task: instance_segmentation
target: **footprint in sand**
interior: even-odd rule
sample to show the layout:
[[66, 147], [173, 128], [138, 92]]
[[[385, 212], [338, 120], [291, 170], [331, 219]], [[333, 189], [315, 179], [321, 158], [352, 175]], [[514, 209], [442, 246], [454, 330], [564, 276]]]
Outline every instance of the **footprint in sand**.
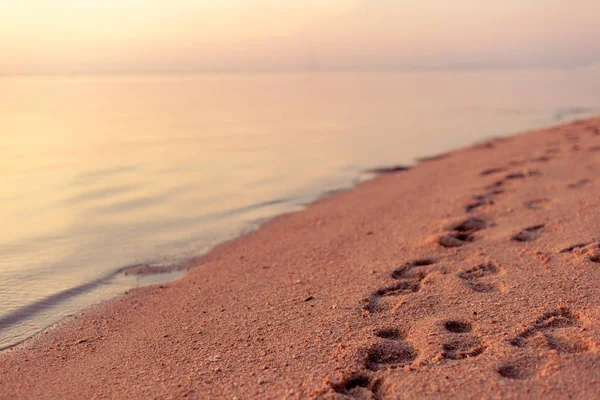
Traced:
[[[530, 176], [536, 176], [541, 175], [541, 171], [528, 169], [529, 170], [512, 172], [504, 176], [505, 177], [484, 187], [487, 191], [487, 192], [473, 196], [475, 201], [466, 205], [465, 210], [466, 212], [470, 212], [484, 206], [494, 204], [494, 198], [505, 192], [501, 187], [511, 180], [524, 179]], [[480, 172], [478, 175], [485, 176], [498, 174], [502, 172], [506, 172], [507, 168], [490, 168]], [[546, 162], [550, 160], [550, 158], [545, 156], [541, 156], [528, 161], [537, 162]], [[512, 165], [520, 165], [526, 162], [513, 162]]]
[[581, 243], [575, 244], [560, 250], [559, 253], [571, 253], [576, 249], [584, 248], [590, 244], [591, 243], [587, 242], [585, 243]]
[[406, 339], [406, 335], [401, 329], [397, 328], [384, 328], [382, 329], [378, 329], [374, 331], [374, 335], [378, 337], [383, 339], [396, 340], [404, 340]]
[[505, 182], [504, 180], [498, 180], [484, 187], [484, 189], [489, 190], [496, 190], [499, 188], [504, 186]]
[[480, 176], [486, 176], [499, 173], [501, 172], [505, 172], [506, 170], [506, 168], [498, 167], [500, 168], [492, 168], [484, 170], [480, 172]]
[[533, 162], [548, 162], [552, 159], [550, 157], [546, 156], [541, 156], [534, 158], [529, 161]]
[[394, 368], [406, 365], [411, 363], [416, 359], [418, 352], [410, 344], [405, 341], [403, 336], [393, 339], [385, 338], [368, 348], [365, 353], [363, 359], [363, 364], [365, 368], [371, 371], [377, 371], [383, 369]]
[[458, 274], [458, 277], [463, 280], [472, 291], [480, 293], [487, 293], [497, 290], [495, 283], [489, 282], [489, 277], [499, 274], [500, 270], [494, 263], [487, 263], [485, 264], [480, 264], [472, 268], [466, 270]]
[[481, 340], [475, 337], [467, 337], [454, 339], [444, 343], [442, 356], [447, 359], [455, 360], [459, 360], [471, 357], [475, 357], [483, 353], [485, 349]]
[[522, 179], [526, 178], [526, 174], [525, 174], [521, 172], [514, 172], [516, 173], [511, 173], [505, 176], [506, 181], [507, 180], [511, 180]]
[[487, 205], [491, 205], [495, 204], [494, 198], [505, 192], [501, 189], [494, 189], [486, 192], [482, 194], [474, 195], [473, 197], [475, 201], [465, 206], [465, 212], [471, 212], [480, 207]]
[[589, 260], [594, 263], [600, 263], [600, 243], [596, 242], [588, 245], [581, 249], [580, 254], [584, 256]]
[[444, 322], [444, 326], [445, 330], [451, 333], [468, 333], [472, 331], [472, 325], [467, 322], [450, 320]]
[[600, 263], [600, 243], [591, 243], [587, 242], [585, 243], [580, 243], [570, 246], [559, 251], [559, 253], [573, 253], [579, 256], [585, 257], [590, 261], [594, 263]]
[[[541, 172], [537, 170], [528, 169], [524, 171], [518, 171], [509, 173], [503, 178], [485, 186], [485, 190], [489, 191], [483, 194], [475, 196], [476, 202], [471, 203], [466, 206], [466, 211], [470, 212], [479, 207], [489, 204], [494, 204], [493, 197], [494, 197], [504, 192], [501, 188], [505, 186], [505, 184], [511, 181], [524, 179], [533, 176], [540, 176]], [[490, 175], [493, 173], [497, 173], [505, 171], [505, 169], [495, 168], [496, 169], [485, 170], [480, 173], [482, 175]], [[546, 162], [550, 160], [550, 158], [542, 155], [541, 157], [535, 158], [529, 161], [538, 162]]]
[[362, 399], [377, 400], [383, 398], [382, 387], [383, 381], [381, 378], [375, 379], [369, 373], [363, 372], [359, 372], [350, 375], [344, 378], [338, 383], [331, 384], [331, 387], [336, 393], [341, 394], [349, 398], [358, 399]]
[[398, 282], [391, 285], [380, 288], [375, 291], [365, 300], [366, 304], [363, 308], [367, 311], [372, 312], [381, 311], [380, 299], [384, 297], [406, 295], [406, 294], [417, 293], [421, 288], [421, 283], [427, 275], [427, 267], [436, 263], [436, 260], [430, 259], [420, 259], [404, 264], [397, 268], [389, 275]]
[[436, 263], [436, 260], [432, 259], [424, 258], [426, 259], [420, 259], [404, 264], [396, 269], [391, 273], [391, 277], [398, 280], [402, 279], [409, 280], [417, 280], [421, 281], [426, 276], [425, 272], [418, 268], [432, 265]]
[[571, 353], [576, 352], [581, 352], [586, 349], [585, 345], [574, 342], [567, 341], [554, 336], [557, 331], [566, 328], [576, 327], [581, 325], [580, 319], [567, 308], [560, 308], [546, 313], [541, 316], [531, 325], [518, 335], [508, 342], [515, 347], [523, 347], [536, 336], [541, 336], [549, 347], [558, 351]]
[[582, 187], [592, 182], [591, 181], [590, 179], [581, 179], [573, 183], [567, 185], [568, 188], [573, 189], [577, 189]]
[[[537, 319], [528, 327], [515, 337], [509, 340], [509, 344], [518, 348], [528, 348], [537, 349], [538, 357], [540, 349], [544, 348], [555, 351], [560, 354], [572, 354], [581, 353], [587, 351], [589, 347], [584, 341], [578, 341], [573, 339], [573, 331], [569, 332], [569, 329], [577, 328], [582, 325], [580, 318], [568, 308], [563, 307], [545, 313]], [[527, 379], [535, 375], [537, 369], [535, 357], [521, 357], [521, 358], [503, 363], [497, 367], [496, 372], [503, 377], [510, 379], [522, 380]]]
[[544, 226], [545, 225], [541, 224], [526, 228], [518, 233], [513, 235], [511, 238], [514, 241], [523, 242], [527, 242], [532, 241], [538, 238]]
[[385, 328], [377, 329], [372, 333], [381, 340], [368, 348], [359, 352], [362, 360], [362, 365], [368, 371], [363, 371], [351, 374], [344, 378], [340, 382], [329, 385], [335, 392], [346, 396], [350, 398], [363, 399], [380, 399], [384, 397], [383, 388], [383, 379], [373, 377], [372, 372], [387, 369], [400, 367], [412, 363], [416, 358], [418, 353], [406, 340], [407, 334], [399, 328], [395, 327], [387, 327]]
[[442, 357], [451, 360], [459, 360], [471, 357], [475, 357], [483, 353], [486, 348], [480, 338], [471, 334], [472, 328], [470, 322], [450, 320], [443, 323], [445, 330], [448, 334], [448, 339], [444, 342], [443, 347]]
[[504, 180], [518, 180], [533, 176], [540, 176], [541, 172], [537, 170], [525, 170], [527, 171], [519, 172], [514, 172], [510, 173], [504, 177]]
[[508, 379], [515, 380], [525, 380], [530, 378], [534, 376], [538, 367], [531, 360], [524, 358], [515, 360], [501, 363], [496, 369], [496, 372], [501, 376]]
[[459, 247], [475, 240], [475, 233], [478, 231], [483, 230], [493, 225], [491, 222], [479, 217], [471, 217], [451, 226], [448, 233], [441, 236], [437, 239], [438, 244], [446, 248]]

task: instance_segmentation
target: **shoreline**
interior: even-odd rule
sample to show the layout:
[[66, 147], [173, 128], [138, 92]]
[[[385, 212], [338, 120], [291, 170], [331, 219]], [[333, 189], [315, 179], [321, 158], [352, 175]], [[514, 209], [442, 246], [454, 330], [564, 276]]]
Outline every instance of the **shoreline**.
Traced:
[[[0, 337], [4, 334], [16, 339], [0, 343], [0, 351], [10, 348], [29, 339], [43, 330], [47, 329], [60, 321], [47, 315], [42, 315], [38, 321], [29, 317], [38, 313], [47, 314], [50, 307], [56, 308], [59, 313], [60, 302], [71, 301], [77, 302], [77, 298], [83, 296], [97, 297], [96, 301], [90, 303], [83, 300], [82, 305], [68, 310], [69, 315], [76, 314], [89, 308], [123, 294], [124, 290], [120, 292], [118, 288], [111, 290], [105, 290], [103, 285], [118, 277], [125, 270], [139, 266], [127, 264], [92, 281], [85, 281], [75, 287], [66, 289], [59, 293], [54, 293], [33, 303], [27, 304], [0, 318]], [[342, 192], [355, 189], [363, 182], [384, 174], [394, 173], [413, 168], [421, 163], [438, 160], [448, 155], [450, 150], [443, 150], [442, 153], [416, 158], [406, 164], [401, 165], [389, 164], [383, 164], [362, 171], [349, 183], [340, 187], [325, 190], [310, 200], [298, 203], [282, 214], [300, 211], [326, 197]], [[214, 245], [199, 254], [177, 259], [170, 266], [161, 261], [143, 261], [147, 264], [140, 264], [138, 269], [142, 269], [159, 273], [177, 270], [187, 270], [188, 266], [181, 268], [181, 264], [192, 264], [211, 251]], [[217, 245], [240, 237], [261, 227], [266, 222], [278, 216], [251, 222], [249, 226], [242, 228], [236, 235], [223, 238]], [[165, 273], [165, 279], [143, 279], [149, 283], [136, 284], [131, 286], [133, 288], [147, 285], [167, 282], [171, 280]], [[23, 330], [15, 325], [22, 323], [36, 328], [26, 327], [24, 330], [27, 335], [16, 331]], [[577, 117], [576, 113], [568, 117], [565, 122]], [[483, 140], [494, 140], [499, 137], [491, 137]], [[151, 274], [141, 274], [146, 277], [151, 277]], [[126, 282], [121, 278], [121, 284]]]
[[[556, 262], [557, 254], [575, 243], [543, 242], [563, 219], [573, 218], [563, 204], [574, 204], [592, 216], [581, 228], [568, 227], [587, 244], [564, 252], [592, 260], [599, 237], [592, 228], [597, 220], [598, 203], [590, 200], [599, 186], [594, 174], [600, 166], [597, 154], [599, 117], [591, 119], [495, 140], [450, 152], [399, 173], [385, 174], [343, 192], [317, 200], [305, 210], [276, 217], [253, 232], [216, 246], [180, 279], [167, 284], [132, 290], [128, 295], [100, 304], [0, 355], [2, 362], [2, 387], [0, 393], [34, 397], [146, 397], [151, 394], [176, 397], [189, 392], [198, 399], [223, 394], [231, 396], [295, 398], [360, 394], [385, 397], [402, 390], [402, 378], [416, 385], [409, 394], [420, 397], [432, 395], [415, 377], [424, 374], [435, 382], [459, 359], [470, 365], [455, 367], [462, 373], [477, 371], [478, 395], [484, 395], [503, 379], [517, 384], [501, 390], [509, 397], [540, 389], [540, 370], [546, 371], [524, 342], [560, 366], [562, 353], [589, 367], [598, 363], [597, 330], [585, 324], [598, 315], [595, 307], [566, 293], [550, 310], [522, 310], [523, 332], [523, 361], [503, 361], [511, 351], [489, 328], [477, 326], [483, 309], [490, 313], [490, 297], [501, 304], [494, 325], [505, 325], [508, 336], [520, 327], [509, 326], [507, 317], [519, 309], [506, 297], [527, 284], [525, 277], [508, 278], [513, 260], [534, 249], [512, 246], [543, 243], [532, 258], [543, 264]], [[546, 314], [571, 328], [586, 328], [588, 336], [577, 333], [578, 345], [570, 343], [561, 332], [540, 333]], [[452, 300], [463, 305], [442, 323], [460, 331], [453, 342], [436, 326]], [[86, 373], [68, 388], [59, 384], [88, 362], [97, 369]], [[473, 383], [459, 380], [438, 387], [438, 393], [450, 395], [449, 389], [464, 388]], [[537, 195], [559, 186], [573, 190], [549, 200]], [[32, 358], [61, 373], [55, 376], [25, 360]], [[585, 186], [585, 209], [572, 198]], [[536, 347], [529, 345], [539, 335], [554, 340]], [[596, 387], [585, 380], [577, 384], [588, 392]], [[549, 381], [554, 390], [566, 390], [560, 381]], [[518, 190], [531, 208], [515, 201]], [[543, 275], [531, 261], [524, 261], [530, 270]], [[598, 292], [588, 287], [589, 298], [598, 300]], [[513, 211], [494, 209], [505, 201]], [[563, 367], [571, 377], [576, 364]], [[414, 271], [428, 267], [425, 277]], [[400, 266], [395, 279], [387, 275]], [[451, 276], [459, 279], [437, 286]], [[33, 386], [32, 392], [23, 392], [28, 383]], [[543, 294], [535, 287], [533, 299]], [[597, 378], [592, 370], [584, 377]], [[492, 238], [479, 237], [489, 231]], [[538, 187], [536, 181], [550, 180]], [[478, 252], [466, 254], [474, 246]]]

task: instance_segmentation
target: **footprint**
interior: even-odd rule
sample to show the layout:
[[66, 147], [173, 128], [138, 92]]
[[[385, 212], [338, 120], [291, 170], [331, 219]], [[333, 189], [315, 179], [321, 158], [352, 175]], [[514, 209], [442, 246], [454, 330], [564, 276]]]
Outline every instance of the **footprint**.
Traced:
[[400, 367], [412, 363], [416, 358], [418, 353], [408, 342], [384, 339], [380, 342], [375, 344], [368, 349], [364, 358], [364, 363], [365, 368], [371, 371], [377, 371], [383, 369]]
[[432, 259], [419, 259], [396, 268], [390, 275], [393, 278], [400, 281], [392, 285], [376, 290], [375, 293], [378, 296], [391, 296], [409, 293], [413, 292], [414, 293], [419, 291], [421, 286], [421, 281], [427, 276], [426, 272], [418, 268], [434, 264], [436, 261]]
[[572, 354], [581, 353], [586, 351], [590, 348], [584, 343], [581, 343], [561, 338], [558, 338], [552, 335], [546, 334], [545, 338], [549, 347], [559, 353], [567, 353]]
[[367, 373], [363, 372], [359, 372], [350, 375], [339, 382], [331, 385], [331, 387], [335, 392], [346, 396], [350, 398], [377, 400], [382, 398], [381, 387], [382, 389], [383, 379], [374, 379]]
[[499, 273], [499, 268], [492, 263], [481, 264], [457, 274], [459, 278], [465, 281], [467, 285], [472, 291], [480, 293], [488, 293], [494, 291], [497, 287], [492, 283], [486, 282], [481, 280]]
[[465, 210], [468, 214], [476, 209], [486, 205], [493, 205], [495, 201], [491, 200], [481, 200], [471, 203], [469, 203], [466, 207], [465, 205]]
[[485, 187], [486, 190], [493, 190], [501, 187], [505, 184], [504, 180], [499, 180], [494, 182], [493, 183], [486, 186]]
[[482, 293], [489, 293], [495, 290], [496, 286], [495, 285], [490, 283], [472, 282], [468, 282], [467, 284], [470, 289], [475, 292]]
[[536, 367], [527, 362], [523, 360], [519, 361], [511, 361], [502, 363], [496, 368], [496, 372], [501, 376], [508, 379], [515, 380], [523, 380], [528, 379], [534, 376], [536, 372]]
[[454, 360], [459, 360], [471, 357], [475, 357], [483, 353], [485, 347], [480, 339], [470, 333], [472, 330], [472, 326], [469, 322], [457, 320], [448, 320], [443, 323], [443, 327], [448, 333], [448, 340], [444, 342], [442, 348], [443, 350], [441, 354], [443, 358]]
[[510, 180], [525, 179], [526, 177], [535, 176], [540, 176], [541, 172], [537, 170], [528, 170], [524, 172], [515, 172], [507, 174], [504, 179], [506, 180]]
[[600, 152], [600, 146], [593, 146], [588, 149], [589, 152]]
[[563, 307], [546, 313], [541, 316], [532, 324], [518, 335], [508, 341], [512, 346], [519, 347], [524, 347], [530, 343], [535, 338], [550, 348], [563, 353], [579, 353], [587, 350], [587, 346], [583, 343], [579, 343], [575, 341], [562, 338], [559, 335], [561, 330], [566, 328], [577, 327], [581, 325], [580, 319], [567, 308]]
[[492, 169], [487, 169], [483, 171], [480, 172], [480, 176], [486, 176], [502, 172], [506, 171], [506, 169], [504, 168], [490, 168]]
[[461, 222], [450, 227], [450, 233], [443, 235], [438, 238], [438, 244], [446, 248], [459, 247], [475, 240], [475, 232], [485, 229], [493, 224], [481, 218], [475, 217], [470, 217]]
[[472, 331], [472, 326], [470, 323], [462, 321], [457, 321], [452, 320], [444, 322], [444, 327], [448, 332], [453, 333], [468, 333]]
[[485, 229], [492, 224], [481, 218], [475, 217], [471, 217], [451, 226], [451, 230], [465, 233], [477, 231]]
[[491, 198], [491, 197], [499, 195], [505, 192], [504, 190], [500, 189], [496, 189], [480, 195], [476, 195], [473, 197], [477, 200], [485, 200]]
[[581, 248], [583, 248], [589, 245], [591, 243], [577, 243], [579, 244], [572, 245], [559, 251], [559, 253], [569, 253], [573, 252], [573, 250]]
[[579, 318], [572, 313], [569, 309], [565, 307], [561, 307], [561, 308], [545, 313], [541, 316], [534, 322], [533, 327], [540, 330], [545, 330], [555, 328], [563, 328], [575, 326], [579, 325]]
[[487, 192], [483, 194], [475, 195], [473, 197], [476, 201], [465, 206], [465, 212], [471, 212], [476, 209], [483, 206], [487, 205], [491, 205], [495, 204], [494, 197], [505, 192], [501, 189], [495, 189]]
[[482, 278], [491, 275], [498, 274], [498, 268], [492, 263], [488, 263], [486, 264], [481, 264], [469, 269], [462, 272], [458, 275], [461, 279], [468, 280], [472, 280]]
[[399, 295], [418, 292], [421, 286], [420, 280], [416, 281], [409, 280], [411, 281], [402, 281], [392, 285], [382, 288], [378, 289], [375, 294], [380, 297], [387, 296], [397, 296]]
[[416, 267], [420, 267], [427, 266], [434, 264], [437, 262], [435, 259], [419, 259], [408, 263], [407, 263], [397, 268], [391, 273], [391, 277], [395, 279], [416, 279], [421, 280], [425, 277], [424, 272], [415, 272]]
[[441, 236], [438, 240], [438, 244], [442, 246], [447, 248], [458, 247], [462, 246], [470, 242], [474, 241], [474, 235], [471, 233], [463, 233], [455, 232], [457, 233], [452, 233]]
[[575, 254], [578, 256], [582, 256], [586, 258], [590, 261], [596, 263], [600, 263], [600, 243], [582, 243], [580, 244], [571, 246], [565, 249], [561, 250], [561, 253], [565, 253], [570, 252]]
[[530, 160], [532, 162], [547, 162], [551, 160], [551, 158], [547, 156], [539, 156], [541, 157], [537, 157]]
[[527, 176], [523, 173], [521, 172], [517, 172], [515, 173], [511, 173], [505, 176], [505, 179], [510, 180], [519, 179], [523, 179]]
[[374, 335], [378, 337], [383, 339], [396, 340], [405, 340], [406, 338], [406, 334], [401, 330], [397, 328], [381, 328], [383, 329], [378, 329], [374, 331]]
[[523, 172], [512, 172], [508, 174], [502, 179], [496, 181], [484, 187], [487, 190], [492, 190], [497, 189], [504, 186], [506, 182], [514, 180], [519, 180], [524, 179], [531, 176], [540, 176], [541, 172], [537, 170], [527, 170]]
[[591, 181], [590, 179], [581, 179], [576, 182], [572, 183], [567, 186], [568, 188], [573, 189], [580, 188], [592, 182]]
[[465, 336], [467, 337], [456, 338], [444, 343], [442, 357], [453, 360], [459, 360], [471, 357], [476, 357], [484, 352], [485, 348], [481, 340], [473, 336]]
[[512, 240], [522, 242], [526, 242], [534, 240], [538, 238], [540, 233], [540, 230], [544, 228], [544, 224], [540, 224], [526, 228], [520, 232], [516, 234], [511, 237]]
[[390, 275], [393, 279], [398, 280], [394, 284], [380, 288], [373, 292], [369, 297], [364, 300], [366, 303], [363, 309], [369, 312], [375, 312], [380, 310], [379, 300], [384, 297], [404, 295], [412, 293], [417, 293], [421, 288], [421, 282], [428, 274], [422, 269], [438, 262], [433, 259], [419, 259], [406, 263], [392, 271]]
[[582, 249], [581, 253], [589, 260], [595, 263], [600, 263], [600, 243], [594, 243], [582, 248]]
[[[377, 329], [373, 332], [376, 337], [382, 339], [367, 349], [359, 352], [364, 368], [369, 371], [376, 371], [403, 366], [412, 363], [416, 358], [418, 353], [410, 344], [405, 341], [407, 334], [400, 329], [395, 327], [387, 327], [385, 328]], [[329, 385], [337, 393], [353, 398], [360, 399], [380, 399], [384, 397], [382, 388], [383, 382], [382, 378], [374, 379], [370, 372], [361, 371], [356, 373], [351, 374], [344, 378], [340, 382]]]

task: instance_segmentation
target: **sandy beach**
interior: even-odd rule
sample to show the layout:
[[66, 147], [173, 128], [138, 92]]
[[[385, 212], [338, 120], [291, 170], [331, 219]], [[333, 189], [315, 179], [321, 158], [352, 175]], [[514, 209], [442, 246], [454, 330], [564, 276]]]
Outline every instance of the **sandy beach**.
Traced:
[[474, 145], [424, 161], [412, 169], [396, 168], [352, 190], [322, 199], [304, 211], [277, 217], [259, 230], [222, 245], [200, 260], [182, 279], [166, 284], [132, 290], [126, 295], [73, 316], [16, 347], [0, 353], [0, 399], [153, 398], [326, 399], [503, 398], [600, 398], [600, 118], [596, 118]]

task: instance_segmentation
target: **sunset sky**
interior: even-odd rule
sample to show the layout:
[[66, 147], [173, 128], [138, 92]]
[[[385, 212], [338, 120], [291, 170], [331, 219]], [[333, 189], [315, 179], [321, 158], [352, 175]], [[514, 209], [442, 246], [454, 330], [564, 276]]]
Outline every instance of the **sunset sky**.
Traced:
[[440, 68], [461, 66], [520, 67], [557, 67], [586, 65], [600, 62], [600, 1], [596, 0], [446, 0], [168, 0], [19, 0], [1, 2], [0, 7], [0, 73], [128, 72], [233, 71], [322, 69], [345, 70], [391, 70], [424, 67]]

